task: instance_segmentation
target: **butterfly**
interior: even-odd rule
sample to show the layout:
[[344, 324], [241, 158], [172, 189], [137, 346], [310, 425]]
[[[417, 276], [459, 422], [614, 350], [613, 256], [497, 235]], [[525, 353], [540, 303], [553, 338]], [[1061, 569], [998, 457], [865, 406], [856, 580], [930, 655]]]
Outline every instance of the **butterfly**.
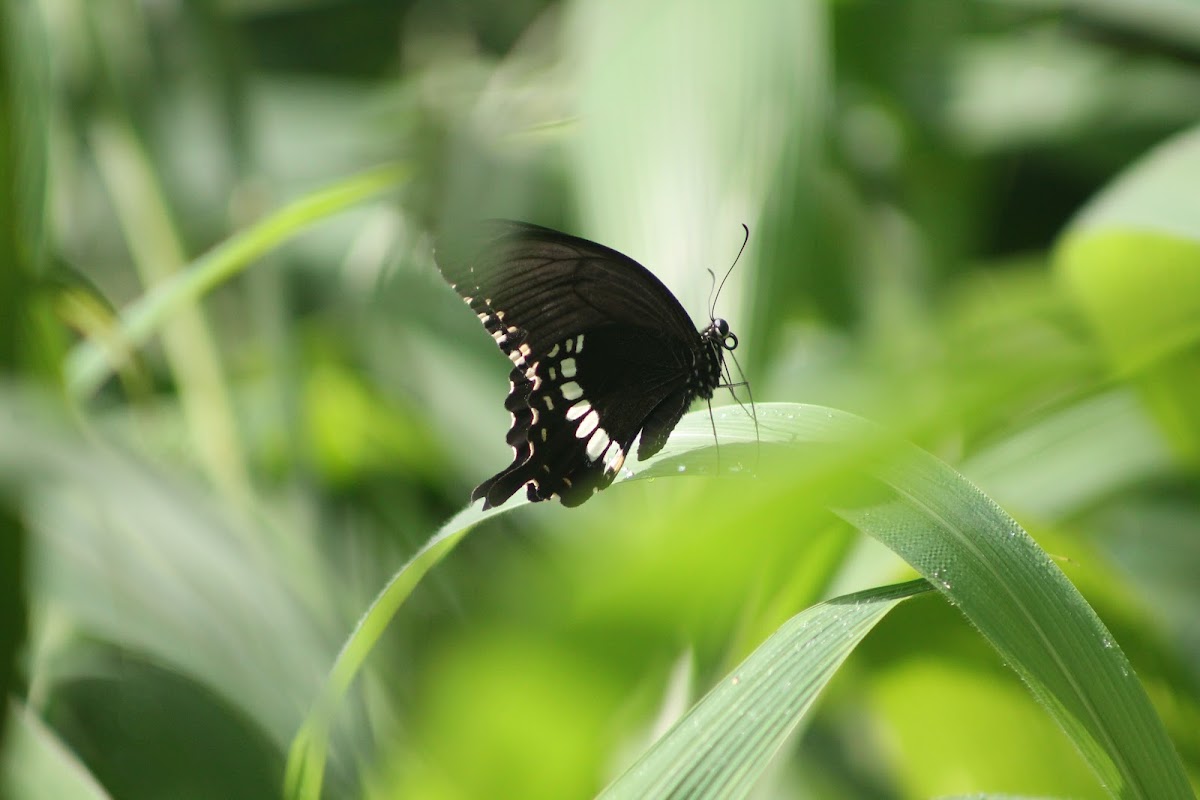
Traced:
[[639, 461], [657, 453], [694, 399], [710, 399], [725, 375], [724, 355], [739, 344], [725, 320], [711, 316], [709, 325], [698, 331], [677, 299], [650, 271], [629, 257], [597, 243], [525, 222], [492, 219], [443, 236], [435, 242], [434, 258], [443, 276], [468, 305], [513, 365], [505, 406], [512, 416], [506, 439], [513, 451], [513, 463], [473, 489], [472, 502], [483, 497], [485, 509], [502, 504], [524, 486], [531, 503], [558, 497], [564, 506], [577, 506], [613, 482], [640, 433]]

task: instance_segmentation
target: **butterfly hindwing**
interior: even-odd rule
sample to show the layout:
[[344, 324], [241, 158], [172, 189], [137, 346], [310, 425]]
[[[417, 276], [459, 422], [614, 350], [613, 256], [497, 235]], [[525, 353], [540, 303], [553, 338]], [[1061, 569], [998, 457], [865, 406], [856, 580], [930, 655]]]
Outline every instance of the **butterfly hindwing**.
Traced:
[[613, 481], [649, 415], [673, 395], [687, 374], [688, 352], [648, 329], [608, 325], [578, 334], [550, 348], [514, 378], [506, 405], [514, 416], [508, 440], [514, 451], [511, 466], [477, 488], [472, 498], [484, 497], [488, 506], [498, 505], [527, 483], [531, 501], [559, 497], [565, 505], [577, 505]]

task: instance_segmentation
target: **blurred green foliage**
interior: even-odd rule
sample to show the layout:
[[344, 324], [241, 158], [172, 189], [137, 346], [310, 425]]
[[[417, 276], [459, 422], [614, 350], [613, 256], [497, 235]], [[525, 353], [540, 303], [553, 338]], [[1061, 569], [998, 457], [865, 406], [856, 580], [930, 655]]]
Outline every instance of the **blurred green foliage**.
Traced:
[[[19, 0], [0, 11], [0, 667], [11, 709], [0, 748], [0, 797], [258, 798], [282, 792], [287, 752], [358, 618], [397, 571], [466, 501], [471, 487], [505, 464], [505, 360], [435, 272], [429, 242], [444, 225], [486, 215], [527, 219], [602, 241], [649, 265], [702, 320], [711, 279], [733, 260], [746, 222], [751, 242], [717, 305], [737, 333], [755, 400], [819, 404], [864, 415], [928, 450], [980, 486], [1052, 553], [1129, 657], [1193, 782], [1200, 770], [1200, 120], [1200, 10], [1177, 0], [835, 0], [494, 2]], [[830, 511], [849, 481], [840, 471], [799, 477], [766, 457], [758, 479], [665, 476], [620, 484], [579, 508], [526, 506], [486, 521], [410, 589], [337, 711], [325, 797], [592, 797], [630, 765], [665, 728], [786, 620], [821, 600], [912, 576], [904, 562]], [[760, 784], [755, 797], [914, 798], [986, 792], [1082, 798], [1110, 796], [1053, 718], [942, 595], [900, 603], [857, 648]]]

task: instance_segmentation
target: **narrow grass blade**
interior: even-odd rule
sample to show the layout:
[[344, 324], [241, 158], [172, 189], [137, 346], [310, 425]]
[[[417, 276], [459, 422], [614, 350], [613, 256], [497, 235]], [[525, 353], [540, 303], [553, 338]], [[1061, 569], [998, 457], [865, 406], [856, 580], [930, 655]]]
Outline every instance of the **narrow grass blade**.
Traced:
[[[1177, 754], [1128, 661], [1092, 609], [1044, 551], [1006, 513], [948, 465], [855, 416], [827, 408], [789, 404], [759, 404], [757, 410], [762, 452], [786, 453], [813, 448], [838, 454], [842, 464], [855, 466], [869, 478], [869, 502], [839, 503], [838, 514], [895, 550], [964, 613], [1028, 685], [1076, 745], [1112, 796], [1124, 798], [1193, 798]], [[444, 526], [387, 585], [346, 643], [322, 694], [293, 744], [287, 771], [288, 798], [319, 798], [330, 724], [353, 678], [382, 631], [416, 584], [478, 521], [498, 512], [467, 509]], [[683, 747], [670, 746], [680, 759], [649, 758], [641, 765], [637, 786], [672, 787], [688, 797], [696, 787], [744, 790], [787, 734], [778, 721], [755, 727], [753, 721], [771, 719], [780, 694], [769, 694], [742, 714], [715, 706], [726, 726], [709, 732], [715, 742], [735, 742], [728, 729], [735, 723], [746, 741], [728, 751], [711, 744], [706, 751], [719, 764], [720, 780], [698, 783], [705, 773], [682, 767]], [[712, 434], [707, 411], [685, 416], [662, 453], [649, 461], [630, 465], [625, 477], [645, 478], [704, 473], [713, 467]], [[756, 427], [740, 409], [720, 409], [716, 417], [726, 471], [750, 475], [746, 455], [755, 452]], [[788, 671], [803, 685], [820, 678], [800, 678], [785, 654], [775, 669]], [[793, 710], [798, 717], [810, 701], [802, 687]], [[788, 462], [763, 459], [773, 469]]]
[[359, 174], [312, 193], [288, 205], [249, 228], [239, 232], [200, 257], [170, 279], [152, 288], [120, 314], [120, 330], [114, 338], [120, 345], [117, 352], [93, 339], [84, 340], [68, 355], [65, 370], [68, 387], [76, 397], [88, 397], [96, 391], [126, 353], [144, 344], [179, 307], [194, 301], [240, 272], [262, 255], [314, 224], [363, 200], [394, 187], [406, 178], [408, 170], [400, 165], [388, 165]]
[[[876, 482], [877, 498], [837, 509], [837, 513], [902, 556], [968, 617], [1066, 732], [1112, 797], [1145, 799], [1194, 797], [1181, 761], [1145, 691], [1121, 649], [1094, 611], [1054, 562], [1008, 514], [951, 467], [918, 448], [893, 439], [858, 417], [831, 409], [788, 404], [757, 405], [762, 442], [796, 445], [822, 443], [857, 449], [863, 470]], [[671, 441], [671, 452], [642, 475], [672, 474], [676, 462], [704, 468], [708, 457], [695, 453], [712, 441], [706, 413], [687, 417]], [[743, 414], [726, 411], [718, 422], [722, 442], [754, 442], [754, 427]]]
[[860, 641], [898, 602], [931, 589], [924, 579], [840, 597], [809, 608], [785, 623], [652, 746], [633, 766], [599, 796], [607, 800], [687, 797], [693, 800], [745, 797], [768, 763], [797, 727], [819, 694]]
[[354, 679], [388, 624], [425, 574], [440, 562], [476, 524], [492, 516], [522, 505], [528, 501], [514, 499], [502, 509], [498, 508], [482, 511], [478, 504], [466, 508], [449, 521], [392, 577], [360, 619], [343, 646], [315, 703], [292, 743], [285, 770], [285, 797], [295, 800], [320, 800], [328, 749], [330, 732], [336, 714]]
[[37, 716], [15, 700], [10, 700], [9, 725], [11, 738], [0, 757], [0, 796], [12, 800], [108, 800], [109, 795], [87, 769]]
[[57, 398], [35, 393], [20, 394], [0, 385], [0, 488], [15, 495], [29, 527], [29, 587], [39, 605], [63, 612], [82, 633], [143, 655], [206, 687], [250, 720], [281, 750], [285, 748], [320, 682], [320, 670], [328, 663], [338, 640], [329, 634], [330, 621], [313, 612], [323, 602], [301, 546], [288, 547], [282, 539], [268, 548], [253, 528], [167, 469], [70, 430]]

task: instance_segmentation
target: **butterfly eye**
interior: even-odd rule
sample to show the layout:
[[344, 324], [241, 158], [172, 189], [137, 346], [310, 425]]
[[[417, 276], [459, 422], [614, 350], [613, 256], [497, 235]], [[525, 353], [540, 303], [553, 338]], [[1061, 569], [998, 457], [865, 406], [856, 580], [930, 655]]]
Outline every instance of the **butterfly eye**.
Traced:
[[712, 327], [716, 333], [718, 338], [724, 340], [729, 334], [729, 327], [727, 322], [723, 319], [719, 318], [712, 319]]

